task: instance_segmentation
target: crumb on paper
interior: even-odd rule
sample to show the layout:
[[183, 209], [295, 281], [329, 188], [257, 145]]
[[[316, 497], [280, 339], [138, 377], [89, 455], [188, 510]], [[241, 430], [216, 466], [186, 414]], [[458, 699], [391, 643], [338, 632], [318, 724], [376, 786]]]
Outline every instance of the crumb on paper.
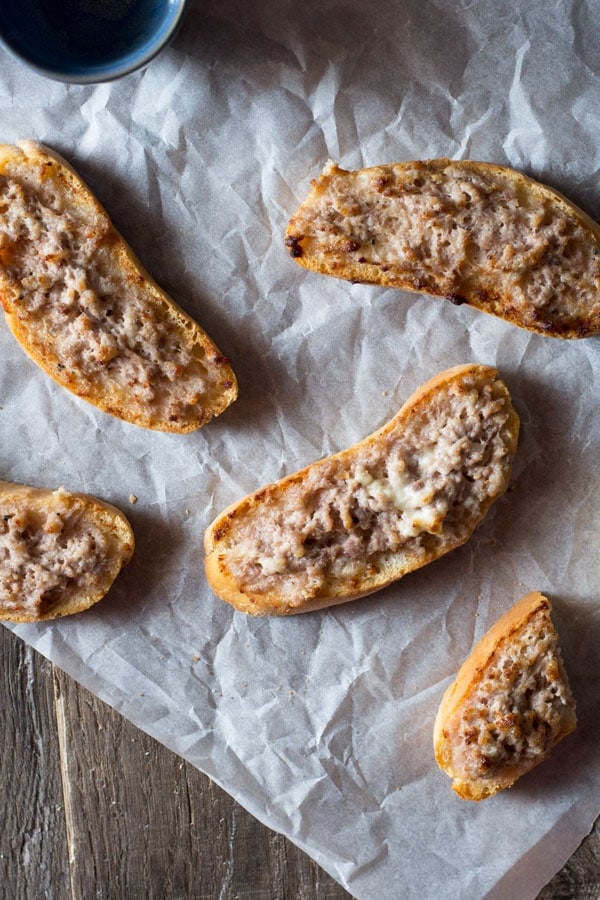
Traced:
[[137, 503], [138, 499], [138, 498], [136, 495], [132, 494], [131, 493], [129, 497], [129, 501], [132, 505], [133, 504]]

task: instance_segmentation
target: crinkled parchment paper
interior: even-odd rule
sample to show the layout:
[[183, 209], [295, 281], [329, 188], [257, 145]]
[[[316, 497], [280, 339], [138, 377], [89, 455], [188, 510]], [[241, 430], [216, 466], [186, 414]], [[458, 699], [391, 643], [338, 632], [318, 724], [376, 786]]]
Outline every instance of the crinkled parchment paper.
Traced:
[[[146, 432], [108, 417], [59, 388], [29, 361], [0, 322], [1, 478], [91, 492], [122, 506], [135, 526], [138, 553], [107, 598], [90, 612], [56, 623], [15, 628], [15, 632], [135, 723], [213, 777], [261, 820], [292, 838], [359, 898], [533, 897], [576, 847], [600, 809], [598, 481], [599, 445], [600, 339], [564, 343], [520, 331], [481, 313], [429, 298], [336, 281], [305, 272], [289, 258], [282, 239], [286, 222], [329, 156], [347, 167], [434, 156], [468, 157], [512, 165], [551, 184], [600, 218], [600, 46], [597, 37], [600, 3], [490, 0], [244, 2], [196, 0], [174, 44], [145, 70], [112, 85], [70, 87], [43, 80], [2, 53], [0, 60], [1, 140], [36, 137], [65, 154], [88, 181], [155, 278], [201, 323], [232, 360], [240, 381], [239, 401], [202, 431], [183, 437]], [[445, 367], [469, 361], [498, 365], [522, 417], [522, 436], [511, 488], [466, 546], [377, 595], [343, 607], [285, 620], [256, 620], [235, 612], [211, 594], [203, 577], [202, 534], [220, 509], [258, 486], [360, 439], [388, 420], [418, 385]], [[479, 805], [458, 800], [432, 758], [432, 724], [443, 691], [476, 639], [521, 595], [536, 588], [551, 595], [579, 711], [580, 728], [556, 749], [550, 761], [505, 794]]]

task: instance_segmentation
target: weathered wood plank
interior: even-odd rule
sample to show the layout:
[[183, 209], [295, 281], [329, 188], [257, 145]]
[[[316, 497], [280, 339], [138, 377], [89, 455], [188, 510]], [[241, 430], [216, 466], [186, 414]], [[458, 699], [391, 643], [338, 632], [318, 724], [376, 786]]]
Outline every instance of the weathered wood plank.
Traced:
[[[0, 628], [1, 653], [0, 688], [4, 709], [4, 728], [0, 751], [0, 788], [5, 801], [3, 822], [0, 826], [0, 895], [15, 900], [62, 900], [94, 897], [126, 900], [161, 898], [193, 900], [271, 900], [275, 897], [309, 900], [340, 900], [349, 895], [290, 841], [264, 827], [205, 776], [139, 730], [24, 645], [9, 632]], [[600, 897], [600, 819], [592, 833], [539, 896], [538, 900], [585, 900]]]
[[291, 843], [262, 826], [209, 779], [115, 713], [59, 670], [55, 670], [54, 679], [59, 734], [64, 758], [63, 775], [71, 784], [65, 807], [72, 863], [71, 882], [74, 900], [96, 896], [135, 898], [184, 897], [188, 900], [289, 897], [302, 897], [332, 900], [348, 896], [344, 890]]
[[599, 900], [600, 896], [600, 818], [598, 818], [592, 830], [566, 864], [539, 894], [537, 900], [584, 900]]
[[2, 704], [2, 738], [0, 742], [0, 787], [2, 799], [2, 815], [0, 827], [0, 893], [11, 900], [62, 900], [69, 895], [65, 829], [58, 739], [54, 709], [51, 665], [4, 628], [0, 628], [0, 696]]

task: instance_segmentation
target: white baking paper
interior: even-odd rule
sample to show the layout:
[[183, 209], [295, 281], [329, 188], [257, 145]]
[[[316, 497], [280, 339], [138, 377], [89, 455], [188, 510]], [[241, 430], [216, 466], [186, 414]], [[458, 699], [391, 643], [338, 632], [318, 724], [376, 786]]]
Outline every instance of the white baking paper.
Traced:
[[[50, 144], [73, 161], [156, 279], [202, 324], [232, 361], [240, 382], [240, 398], [227, 412], [196, 434], [180, 437], [147, 432], [104, 415], [54, 384], [25, 357], [3, 324], [0, 328], [1, 478], [91, 492], [122, 507], [138, 536], [135, 558], [104, 602], [73, 619], [13, 630], [137, 725], [205, 771], [262, 821], [293, 839], [358, 898], [532, 898], [571, 854], [600, 811], [598, 473], [600, 438], [600, 340], [560, 342], [521, 331], [486, 315], [434, 299], [336, 281], [301, 270], [282, 244], [286, 222], [329, 157], [349, 168], [414, 158], [467, 157], [511, 165], [555, 186], [600, 219], [600, 45], [597, 39], [600, 3], [488, 0], [265, 2], [195, 0], [174, 44], [145, 70], [114, 84], [86, 87], [48, 82], [0, 53], [0, 138], [7, 143], [28, 136]], [[445, 367], [472, 360], [497, 366], [508, 383], [523, 421], [512, 486], [466, 546], [377, 595], [349, 605], [285, 620], [258, 620], [236, 612], [212, 595], [203, 576], [202, 532], [221, 508], [257, 487], [358, 440], [387, 421], [418, 385]], [[551, 760], [503, 795], [478, 805], [458, 800], [432, 758], [432, 726], [441, 695], [474, 642], [514, 601], [535, 588], [551, 595], [579, 712], [580, 728], [557, 748]]]

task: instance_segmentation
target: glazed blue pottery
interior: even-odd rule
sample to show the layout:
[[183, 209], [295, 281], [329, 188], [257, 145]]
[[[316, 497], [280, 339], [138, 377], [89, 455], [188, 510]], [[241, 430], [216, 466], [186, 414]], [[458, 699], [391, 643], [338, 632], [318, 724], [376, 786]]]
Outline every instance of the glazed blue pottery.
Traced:
[[148, 64], [173, 36], [182, 19], [186, 0], [0, 0], [0, 38], [5, 47], [15, 56], [41, 74], [61, 81], [77, 83], [98, 83], [122, 77]]

